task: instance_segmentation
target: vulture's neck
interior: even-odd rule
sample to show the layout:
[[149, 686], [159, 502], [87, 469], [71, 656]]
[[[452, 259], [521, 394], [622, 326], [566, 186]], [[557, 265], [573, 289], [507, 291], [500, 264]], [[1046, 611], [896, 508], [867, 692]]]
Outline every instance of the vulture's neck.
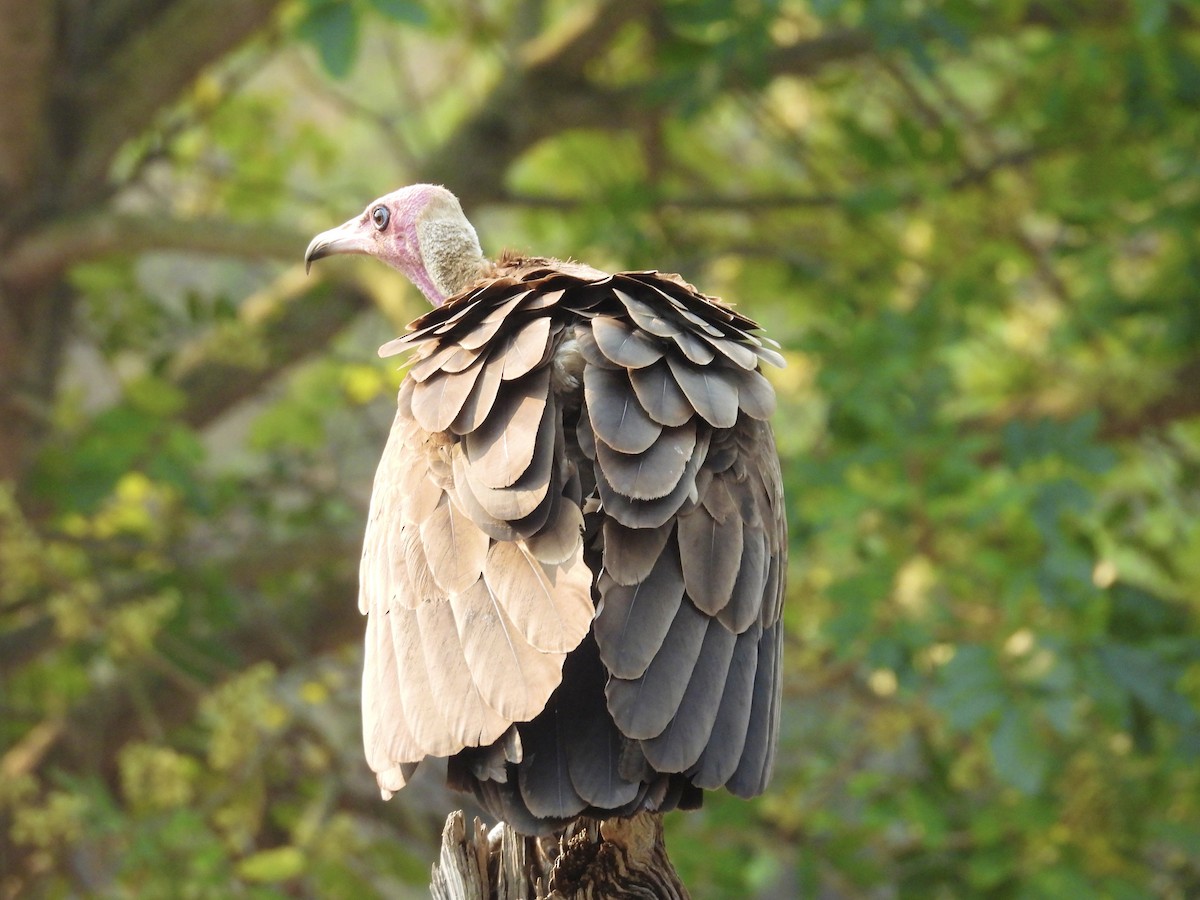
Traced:
[[448, 298], [455, 295], [480, 278], [489, 265], [483, 254], [473, 227], [464, 220], [431, 219], [417, 225], [417, 234], [423, 271], [415, 274], [413, 281], [434, 306], [440, 306]]

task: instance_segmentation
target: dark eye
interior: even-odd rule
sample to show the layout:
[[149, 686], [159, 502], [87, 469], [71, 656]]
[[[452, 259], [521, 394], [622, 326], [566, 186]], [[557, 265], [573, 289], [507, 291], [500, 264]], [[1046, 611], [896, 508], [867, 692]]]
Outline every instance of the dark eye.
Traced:
[[371, 212], [371, 217], [377, 230], [382, 231], [386, 229], [390, 220], [390, 214], [388, 208], [382, 205], [374, 208]]

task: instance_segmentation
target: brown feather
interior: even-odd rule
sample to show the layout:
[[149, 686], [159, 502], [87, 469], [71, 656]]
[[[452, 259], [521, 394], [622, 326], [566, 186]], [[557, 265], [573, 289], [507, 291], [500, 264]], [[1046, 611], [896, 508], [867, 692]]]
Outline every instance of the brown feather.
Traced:
[[[690, 309], [688, 304], [695, 299], [694, 295], [690, 296], [685, 300], [673, 295], [658, 285], [651, 285], [652, 289], [659, 295], [665, 298], [674, 311], [692, 326], [692, 330], [696, 333], [719, 339], [723, 337], [724, 331]], [[726, 312], [714, 304], [706, 303], [700, 308], [707, 316], [717, 315], [724, 320], [728, 321], [729, 317]], [[688, 287], [689, 294], [695, 289]]]
[[609, 484], [621, 494], [636, 500], [651, 500], [665, 496], [675, 489], [695, 448], [696, 440], [696, 426], [691, 421], [677, 428], [664, 428], [657, 440], [644, 452], [634, 455], [619, 453], [602, 441], [596, 443], [596, 461]]
[[433, 344], [427, 344], [417, 350], [419, 355], [409, 368], [408, 376], [417, 382], [423, 382], [430, 376], [441, 370], [442, 366], [452, 358], [456, 358], [461, 354], [467, 355], [473, 360], [479, 353], [464, 353], [461, 347], [454, 344], [448, 344], [441, 346]]
[[573, 502], [563, 502], [553, 523], [539, 531], [527, 540], [527, 546], [534, 557], [544, 564], [555, 565], [564, 563], [575, 555], [581, 545], [584, 520], [580, 507]]
[[491, 534], [487, 526], [488, 520], [504, 523], [514, 523], [533, 513], [546, 499], [550, 485], [545, 473], [536, 470], [532, 464], [522, 478], [509, 487], [498, 489], [489, 488], [475, 481], [472, 476], [473, 470], [462, 453], [454, 452], [453, 457], [454, 480], [460, 494], [469, 494], [476, 507], [484, 512], [485, 516], [482, 520], [476, 515], [470, 501], [463, 503], [463, 508], [484, 531]]
[[461, 749], [454, 740], [442, 715], [440, 702], [431, 690], [428, 677], [429, 666], [424, 654], [420, 631], [416, 624], [414, 611], [394, 608], [384, 617], [387, 623], [380, 626], [390, 630], [391, 641], [396, 660], [398, 690], [408, 726], [414, 741], [424, 755], [443, 756]]
[[714, 361], [716, 354], [710, 345], [688, 331], [680, 330], [672, 335], [672, 339], [689, 361], [697, 365], [706, 366]]
[[415, 612], [413, 624], [420, 632], [424, 657], [428, 663], [427, 672], [431, 698], [438, 704], [449, 735], [459, 747], [473, 747], [491, 744], [508, 730], [510, 722], [485, 703], [468, 669], [458, 635], [453, 611], [448, 601], [424, 603]]
[[404, 524], [419, 524], [432, 514], [444, 495], [443, 489], [432, 476], [428, 466], [422, 465], [417, 453], [428, 448], [416, 448], [417, 452], [408, 453], [410, 465], [398, 472], [393, 467], [385, 474], [381, 472], [377, 476], [376, 489], [386, 491], [385, 505], [393, 511], [393, 518]]
[[458, 435], [468, 434], [480, 428], [492, 410], [498, 395], [503, 375], [505, 361], [488, 357], [484, 363], [481, 371], [470, 393], [464, 402], [459, 413], [450, 425], [450, 430]]
[[431, 515], [419, 525], [420, 542], [429, 570], [444, 596], [451, 593], [465, 591], [481, 576], [488, 551], [489, 539], [463, 512], [456, 508], [448, 496], [444, 496]]
[[602, 353], [590, 328], [582, 327], [577, 327], [574, 332], [580, 353], [589, 366], [614, 371], [621, 371], [625, 368], [613, 362]]
[[[453, 463], [453, 484], [450, 490], [451, 495], [456, 503], [479, 529], [493, 539], [502, 541], [515, 540], [522, 537], [509, 521], [497, 517], [484, 508], [468, 483], [466, 463], [460, 451], [456, 448], [451, 451]], [[534, 498], [534, 508], [541, 501]]]
[[544, 567], [521, 542], [498, 542], [488, 551], [484, 572], [487, 585], [511, 622], [515, 625], [529, 645], [539, 651], [564, 653], [574, 649], [588, 632], [594, 612], [590, 594], [591, 574], [580, 558], [570, 566]]
[[456, 341], [460, 346], [469, 350], [481, 348], [487, 345], [496, 335], [504, 325], [509, 316], [529, 295], [531, 291], [524, 291], [516, 294], [502, 303], [476, 323]]
[[553, 407], [547, 405], [550, 369], [546, 367], [525, 379], [505, 386], [481, 427], [467, 434], [464, 440], [465, 455], [470, 465], [472, 482], [491, 488], [504, 488], [514, 484], [530, 466], [539, 437], [547, 429], [553, 430]]
[[624, 306], [629, 315], [633, 319], [637, 326], [650, 334], [670, 339], [678, 332], [678, 325], [657, 311], [647, 303], [620, 289], [614, 288], [614, 293]]
[[503, 365], [502, 378], [507, 381], [514, 380], [527, 374], [544, 361], [547, 353], [551, 330], [551, 321], [549, 317], [542, 316], [534, 319], [513, 334], [507, 343], [498, 351], [498, 359]]
[[386, 549], [391, 566], [391, 578], [387, 586], [389, 593], [386, 599], [385, 609], [390, 610], [395, 608], [414, 609], [423, 603], [444, 598], [444, 591], [438, 584], [429, 565], [419, 528], [407, 527], [401, 529], [398, 536], [389, 541]]
[[729, 370], [731, 378], [735, 381], [738, 392], [738, 402], [742, 411], [753, 418], [764, 421], [769, 419], [775, 411], [776, 401], [774, 389], [764, 376], [756, 371], [741, 371], [734, 375], [734, 370]]
[[450, 599], [467, 665], [485, 702], [510, 722], [529, 721], [541, 712], [548, 698], [560, 681], [563, 653], [542, 653], [531, 647], [504, 613], [485, 581], [481, 579], [465, 593], [452, 595]]
[[368, 616], [365, 642], [362, 703], [364, 746], [369, 766], [377, 773], [388, 770], [397, 763], [419, 760], [425, 753], [416, 742], [409, 731], [400, 697], [401, 689], [390, 633], [386, 626], [388, 620], [377, 610]]
[[412, 393], [411, 408], [413, 416], [423, 429], [429, 432], [441, 432], [447, 430], [458, 415], [476, 382], [482, 368], [482, 356], [460, 373], [450, 374], [443, 372], [430, 376], [426, 381], [415, 384]]

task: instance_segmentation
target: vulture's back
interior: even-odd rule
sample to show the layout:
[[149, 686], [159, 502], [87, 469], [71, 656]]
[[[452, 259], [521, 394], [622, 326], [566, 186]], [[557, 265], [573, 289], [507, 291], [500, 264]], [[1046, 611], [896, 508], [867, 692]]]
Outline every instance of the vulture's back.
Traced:
[[375, 482], [362, 562], [360, 606], [368, 618], [364, 688], [364, 735], [368, 759], [386, 793], [400, 788], [426, 755], [449, 756], [451, 785], [472, 791], [493, 814], [528, 834], [548, 831], [581, 814], [610, 815], [699, 804], [701, 790], [725, 787], [744, 797], [763, 791], [772, 767], [779, 713], [780, 615], [786, 559], [786, 526], [778, 460], [769, 424], [775, 397], [758, 364], [783, 360], [752, 333], [756, 324], [671, 275], [603, 272], [549, 261], [508, 258], [487, 278], [424, 316], [381, 352], [415, 349], [415, 361], [400, 390], [397, 415]]

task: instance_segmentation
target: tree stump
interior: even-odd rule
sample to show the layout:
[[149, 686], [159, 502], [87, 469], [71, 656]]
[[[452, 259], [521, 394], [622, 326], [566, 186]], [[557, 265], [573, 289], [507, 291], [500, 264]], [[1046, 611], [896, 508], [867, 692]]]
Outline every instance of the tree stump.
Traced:
[[662, 814], [643, 812], [633, 817], [602, 820], [579, 818], [558, 838], [531, 838], [520, 835], [503, 822], [488, 833], [478, 818], [468, 830], [463, 812], [455, 811], [446, 820], [439, 860], [432, 868], [431, 895], [436, 900], [600, 900], [604, 898], [627, 898], [641, 900], [686, 900], [689, 896], [669, 859], [663, 842]]

